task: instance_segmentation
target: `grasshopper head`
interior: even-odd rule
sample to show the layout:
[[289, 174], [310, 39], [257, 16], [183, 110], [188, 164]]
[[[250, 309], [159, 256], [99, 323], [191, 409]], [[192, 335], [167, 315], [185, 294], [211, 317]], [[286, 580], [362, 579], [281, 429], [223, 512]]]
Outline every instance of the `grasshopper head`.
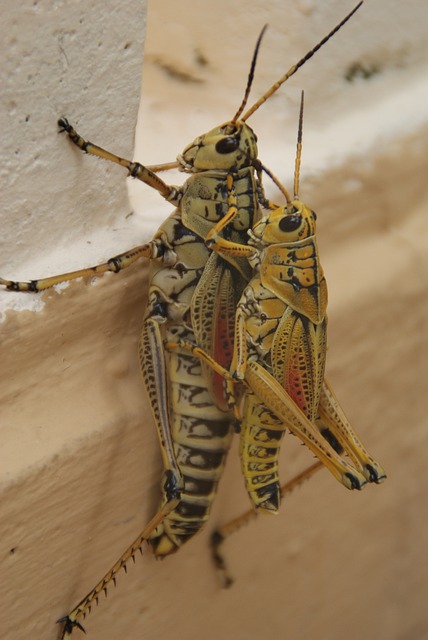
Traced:
[[303, 203], [296, 200], [286, 207], [279, 207], [263, 218], [252, 230], [252, 236], [261, 241], [264, 245], [279, 244], [287, 244], [297, 242], [305, 239], [314, 236], [316, 232], [316, 214]]
[[250, 165], [252, 160], [257, 158], [257, 139], [252, 129], [241, 121], [231, 122], [225, 123], [198, 137], [184, 149], [182, 155], [178, 156], [178, 160], [185, 171], [196, 172], [210, 170], [218, 170], [222, 171], [237, 170]]

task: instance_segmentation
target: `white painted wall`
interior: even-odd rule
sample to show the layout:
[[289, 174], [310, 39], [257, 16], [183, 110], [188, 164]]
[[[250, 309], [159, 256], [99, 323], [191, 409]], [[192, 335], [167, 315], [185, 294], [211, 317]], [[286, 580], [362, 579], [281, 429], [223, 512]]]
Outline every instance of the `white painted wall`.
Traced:
[[[125, 217], [130, 212], [125, 181], [114, 167], [102, 162], [89, 161], [62, 136], [58, 135], [57, 119], [63, 115], [94, 140], [125, 155], [132, 156], [139, 98], [145, 27], [145, 1], [129, 2], [51, 2], [8, 3], [2, 8], [1, 43], [2, 53], [0, 107], [2, 187], [0, 209], [1, 229], [1, 272], [4, 277], [27, 279], [60, 272], [103, 260], [106, 247], [126, 245], [132, 232], [133, 219]], [[41, 308], [40, 297], [1, 293], [0, 314], [8, 307]]]

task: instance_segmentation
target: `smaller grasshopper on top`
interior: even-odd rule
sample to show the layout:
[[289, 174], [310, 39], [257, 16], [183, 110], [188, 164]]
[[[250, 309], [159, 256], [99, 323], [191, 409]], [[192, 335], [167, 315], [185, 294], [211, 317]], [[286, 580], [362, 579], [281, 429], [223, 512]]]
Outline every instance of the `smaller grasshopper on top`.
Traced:
[[[277, 513], [282, 492], [278, 478], [278, 454], [283, 434], [287, 428], [311, 450], [341, 483], [351, 489], [361, 489], [367, 481], [381, 483], [385, 477], [384, 470], [367, 451], [352, 428], [324, 375], [327, 345], [327, 286], [319, 259], [316, 238], [316, 214], [299, 200], [299, 177], [302, 143], [303, 97], [302, 92], [295, 173], [293, 202], [284, 188], [287, 205], [283, 207], [272, 205], [272, 211], [261, 219], [249, 232], [248, 245], [238, 245], [215, 233], [210, 234], [207, 243], [211, 249], [223, 255], [246, 256], [255, 272], [242, 294], [236, 313], [234, 354], [230, 372], [220, 368], [200, 348], [181, 344], [206, 361], [226, 378], [233, 403], [235, 381], [245, 381], [242, 411], [235, 409], [241, 421], [241, 464], [248, 492], [254, 507], [259, 510]], [[230, 194], [229, 219], [233, 218], [233, 189]], [[341, 457], [346, 452], [352, 465]]]

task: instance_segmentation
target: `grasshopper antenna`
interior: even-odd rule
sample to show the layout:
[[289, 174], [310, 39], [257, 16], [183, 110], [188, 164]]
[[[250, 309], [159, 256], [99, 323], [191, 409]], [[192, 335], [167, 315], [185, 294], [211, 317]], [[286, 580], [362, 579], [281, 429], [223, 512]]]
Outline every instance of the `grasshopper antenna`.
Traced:
[[[299, 61], [294, 65], [276, 82], [272, 86], [244, 115], [240, 120], [244, 122], [269, 98], [278, 90], [280, 86], [288, 80], [301, 67], [334, 35], [339, 31], [342, 27], [354, 14], [364, 2], [362, 0], [342, 21]], [[239, 110], [237, 116], [242, 112]]]
[[268, 25], [266, 24], [263, 28], [258, 38], [252, 59], [250, 70], [248, 77], [247, 84], [242, 102], [238, 110], [232, 120], [233, 123], [235, 123], [243, 111], [247, 103], [251, 88], [254, 77], [254, 73], [257, 60], [258, 54], [262, 39], [266, 31]]
[[270, 170], [264, 165], [260, 162], [259, 164], [255, 165], [256, 169], [264, 171], [270, 178], [284, 196], [288, 205], [291, 205], [291, 199], [289, 194], [287, 190]]
[[[302, 149], [303, 122], [304, 100], [304, 91], [302, 90], [301, 95], [298, 130], [294, 177], [294, 200], [299, 200], [299, 188], [300, 172]], [[259, 170], [264, 171], [271, 179], [285, 197], [287, 204], [291, 206], [291, 199], [286, 189], [269, 169], [260, 162], [254, 165]]]
[[301, 94], [301, 98], [299, 116], [298, 134], [294, 176], [294, 199], [297, 200], [299, 199], [299, 190], [300, 168], [301, 164], [302, 144], [303, 122], [304, 100], [304, 91], [302, 90]]

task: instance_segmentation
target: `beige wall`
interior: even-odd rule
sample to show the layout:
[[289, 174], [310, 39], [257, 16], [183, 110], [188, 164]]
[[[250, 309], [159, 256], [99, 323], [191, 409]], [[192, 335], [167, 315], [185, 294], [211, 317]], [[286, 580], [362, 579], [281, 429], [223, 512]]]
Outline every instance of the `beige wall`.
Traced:
[[[254, 117], [262, 159], [288, 186], [292, 173], [299, 92], [304, 87], [306, 99], [301, 195], [317, 211], [321, 255], [330, 290], [328, 374], [357, 431], [388, 471], [386, 484], [350, 494], [324, 471], [291, 495], [277, 518], [263, 518], [231, 537], [225, 549], [236, 583], [230, 591], [221, 590], [206, 549], [211, 526], [176, 555], [159, 564], [147, 553], [87, 620], [88, 638], [191, 638], [351, 639], [414, 640], [428, 635], [425, 482], [428, 455], [425, 401], [427, 346], [426, 258], [427, 216], [426, 160], [428, 148], [426, 113], [426, 9], [423, 2], [367, 1], [351, 23]], [[78, 282], [60, 292], [48, 291], [32, 310], [9, 310], [1, 327], [1, 534], [0, 630], [7, 639], [56, 638], [55, 621], [81, 598], [139, 532], [157, 505], [160, 460], [136, 361], [136, 346], [144, 305], [146, 269], [142, 266], [93, 284]], [[130, 217], [121, 170], [78, 154], [56, 135], [56, 116], [66, 114], [90, 139], [124, 155], [130, 154], [138, 101], [143, 21], [142, 4], [125, 2], [114, 8], [103, 3], [55, 9], [53, 2], [44, 15], [13, 9], [2, 42], [6, 50], [3, 159], [1, 276], [31, 278], [93, 264], [149, 237], [171, 208], [145, 189], [131, 193], [136, 214]], [[137, 155], [143, 162], [171, 161], [194, 136], [231, 116], [240, 102], [254, 43], [262, 24], [269, 23], [256, 72], [253, 100], [336, 22], [352, 4], [337, 1], [258, 3], [161, 2], [150, 5]], [[212, 517], [212, 528], [248, 507], [234, 446]], [[310, 463], [313, 457], [288, 436], [281, 451], [284, 480]], [[1, 293], [0, 312], [9, 305], [33, 307], [32, 297]], [[346, 82], [351, 68], [377, 72]]]

